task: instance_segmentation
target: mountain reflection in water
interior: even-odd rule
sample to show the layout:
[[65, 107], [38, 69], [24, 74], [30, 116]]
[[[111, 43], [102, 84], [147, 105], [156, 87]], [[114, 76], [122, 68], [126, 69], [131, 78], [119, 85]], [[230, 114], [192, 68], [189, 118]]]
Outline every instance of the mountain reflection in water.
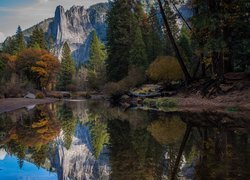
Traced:
[[[206, 112], [200, 113], [161, 113], [131, 109], [126, 111], [117, 107], [111, 107], [106, 101], [89, 101], [63, 102], [47, 105], [39, 105], [30, 110], [22, 109], [0, 115], [0, 179], [24, 177], [40, 177], [37, 171], [29, 165], [33, 165], [39, 169], [50, 179], [122, 179], [126, 180], [133, 179], [248, 179], [250, 170], [249, 129], [250, 119], [243, 113], [239, 114], [218, 114]], [[52, 174], [57, 174], [57, 176], [50, 176], [45, 173]], [[27, 175], [28, 171], [33, 173]]]

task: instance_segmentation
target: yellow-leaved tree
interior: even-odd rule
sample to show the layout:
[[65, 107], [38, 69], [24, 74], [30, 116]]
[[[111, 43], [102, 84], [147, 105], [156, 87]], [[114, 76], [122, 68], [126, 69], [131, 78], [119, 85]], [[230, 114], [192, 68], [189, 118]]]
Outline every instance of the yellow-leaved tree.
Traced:
[[184, 79], [184, 75], [180, 66], [177, 59], [175, 57], [169, 56], [160, 56], [156, 58], [156, 60], [152, 63], [151, 63], [148, 69], [147, 73], [150, 79], [151, 79], [157, 82], [162, 82], [167, 84], [171, 82], [172, 81], [176, 81]]

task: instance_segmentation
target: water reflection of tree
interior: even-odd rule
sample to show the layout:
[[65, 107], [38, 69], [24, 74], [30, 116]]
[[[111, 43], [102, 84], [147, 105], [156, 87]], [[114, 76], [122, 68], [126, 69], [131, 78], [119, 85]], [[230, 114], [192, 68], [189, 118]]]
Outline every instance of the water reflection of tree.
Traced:
[[249, 162], [249, 158], [248, 139], [249, 135], [244, 133], [242, 134], [222, 128], [213, 128], [204, 128], [204, 136], [202, 140], [202, 148], [200, 148], [201, 154], [199, 164], [197, 168], [197, 179], [247, 179], [250, 175], [249, 171], [250, 167]]
[[38, 148], [32, 148], [32, 155], [31, 157], [36, 165], [39, 167], [40, 167], [45, 164], [46, 158], [48, 157], [49, 151], [49, 144], [45, 144]]
[[110, 135], [110, 142], [109, 146], [110, 154], [110, 161], [112, 169], [111, 179], [151, 179], [153, 178], [160, 179], [162, 170], [160, 164], [161, 159], [163, 152], [162, 147], [159, 143], [154, 140], [145, 127], [140, 128], [136, 129], [132, 129], [128, 121], [114, 120], [108, 121], [108, 131]]
[[[55, 114], [51, 111], [49, 106], [45, 105], [39, 105], [33, 110], [29, 112], [27, 111], [23, 111], [19, 113], [9, 114], [5, 115], [5, 118], [0, 118], [2, 123], [1, 124], [1, 129], [5, 129], [5, 135], [4, 139], [1, 139], [0, 144], [3, 144], [7, 152], [16, 156], [17, 156], [20, 169], [23, 165], [23, 160], [26, 159], [26, 154], [31, 154], [31, 158], [30, 160], [35, 162], [38, 167], [44, 164], [46, 158], [48, 154], [48, 148], [48, 143], [52, 141], [60, 132], [60, 125], [58, 121], [55, 117]], [[11, 119], [16, 119], [16, 121], [11, 121]]]
[[107, 131], [107, 122], [102, 119], [101, 116], [92, 114], [89, 114], [88, 117], [88, 124], [90, 128], [90, 132], [92, 141], [92, 145], [94, 150], [94, 154], [96, 158], [99, 158], [100, 155], [103, 150], [104, 146], [108, 144], [109, 140], [109, 135]]
[[192, 176], [196, 179], [248, 179], [249, 175], [249, 170], [250, 166], [249, 159], [250, 155], [249, 153], [248, 142], [249, 134], [247, 130], [248, 126], [245, 119], [239, 118], [235, 119], [231, 116], [227, 114], [221, 114], [205, 113], [207, 112], [199, 114], [191, 113], [187, 114], [183, 113], [180, 115], [186, 123], [193, 127], [189, 137], [189, 139], [185, 147], [184, 155], [190, 164], [190, 168], [195, 168], [196, 172], [197, 173]]
[[58, 116], [58, 118], [60, 121], [63, 132], [63, 137], [64, 145], [66, 149], [69, 149], [72, 143], [72, 137], [74, 134], [76, 127], [77, 123], [77, 119], [73, 116], [73, 112], [71, 107], [66, 104], [63, 104], [63, 105], [59, 107]]
[[38, 105], [33, 112], [33, 116], [24, 116], [20, 119], [22, 119], [17, 127], [16, 134], [17, 132], [17, 137], [18, 141], [26, 146], [31, 147], [40, 147], [45, 144], [46, 144], [51, 141], [58, 135], [60, 130], [60, 126], [59, 123], [54, 114], [49, 108], [48, 106], [44, 105]]
[[[186, 130], [186, 124], [182, 121], [181, 120], [179, 116], [175, 115], [171, 116], [167, 116], [158, 120], [153, 121], [148, 127], [147, 129], [156, 140], [158, 142], [163, 146], [166, 153], [165, 157], [167, 162], [165, 166], [166, 166], [164, 170], [164, 176], [166, 176], [169, 178], [171, 178], [173, 171], [180, 171], [179, 166], [180, 162], [179, 161], [177, 166], [176, 164], [176, 160], [178, 157], [178, 152], [183, 138]], [[182, 162], [182, 159], [178, 160]]]
[[20, 170], [23, 166], [25, 155], [26, 147], [23, 145], [19, 143], [14, 141], [10, 141], [7, 146], [8, 150], [8, 152], [12, 153], [10, 154], [15, 154], [18, 160], [18, 164], [20, 168]]

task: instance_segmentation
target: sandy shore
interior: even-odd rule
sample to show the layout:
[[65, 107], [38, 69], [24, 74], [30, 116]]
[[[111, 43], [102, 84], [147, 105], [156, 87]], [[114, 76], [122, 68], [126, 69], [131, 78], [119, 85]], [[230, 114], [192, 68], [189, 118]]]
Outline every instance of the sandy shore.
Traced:
[[8, 112], [22, 108], [23, 108], [36, 105], [39, 104], [45, 104], [52, 103], [57, 101], [57, 99], [46, 98], [44, 99], [37, 99], [19, 98], [9, 98], [5, 99], [0, 99], [0, 113]]

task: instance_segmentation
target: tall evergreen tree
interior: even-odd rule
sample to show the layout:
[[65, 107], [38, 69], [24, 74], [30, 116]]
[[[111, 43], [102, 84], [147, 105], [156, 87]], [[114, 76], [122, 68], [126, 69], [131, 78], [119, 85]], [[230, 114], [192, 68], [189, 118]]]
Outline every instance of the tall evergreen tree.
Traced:
[[[131, 34], [132, 39], [131, 41], [131, 45], [129, 53], [129, 65], [143, 67], [145, 68], [147, 64], [147, 59], [146, 48], [143, 39], [141, 29], [138, 25], [135, 24], [133, 32], [133, 34]], [[134, 22], [138, 24], [138, 22], [136, 21]]]
[[162, 27], [159, 20], [157, 12], [157, 10], [152, 6], [149, 13], [148, 24], [149, 28], [147, 29], [149, 30], [147, 34], [145, 39], [145, 43], [147, 47], [148, 60], [149, 64], [156, 59], [157, 56], [166, 54], [163, 44], [164, 44], [163, 39], [163, 34]]
[[24, 37], [22, 30], [20, 26], [18, 26], [15, 38], [16, 40], [16, 48], [17, 52], [19, 52], [25, 49], [26, 45]]
[[101, 42], [97, 36], [96, 32], [94, 30], [93, 34], [91, 46], [90, 51], [90, 57], [88, 67], [88, 76], [89, 86], [90, 84], [91, 88], [98, 89], [106, 82], [106, 68], [105, 61], [107, 57], [107, 53], [104, 44], [102, 43]]
[[126, 76], [128, 72], [129, 60], [129, 56], [128, 49], [129, 51], [131, 45], [130, 36], [130, 30], [135, 27], [131, 27], [131, 22], [130, 22], [132, 15], [131, 6], [128, 1], [124, 0], [116, 0], [112, 2], [111, 9], [108, 13], [107, 18], [108, 28], [107, 32], [108, 44], [108, 56], [109, 54], [107, 61], [107, 71], [108, 79], [112, 81], [118, 81], [125, 77]]
[[99, 39], [96, 33], [96, 31], [94, 31], [93, 34], [90, 50], [90, 54], [89, 67], [94, 70], [97, 71], [98, 71], [100, 65], [104, 64], [104, 62], [107, 57], [107, 53], [104, 45]]
[[144, 39], [144, 35], [146, 30], [147, 32], [147, 27], [145, 23], [146, 14], [145, 13], [141, 3], [139, 2], [134, 2], [133, 7], [133, 12], [131, 19], [131, 26], [135, 28], [131, 29], [131, 45], [129, 53], [130, 57], [129, 58], [129, 64], [133, 66], [141, 67], [146, 68], [148, 64], [146, 49], [146, 45]]
[[29, 47], [35, 48], [48, 49], [47, 47], [46, 38], [45, 40], [45, 35], [42, 29], [37, 27], [38, 26], [36, 26], [32, 33], [31, 38], [30, 36], [30, 40]]
[[59, 76], [58, 89], [63, 90], [67, 90], [67, 86], [73, 83], [73, 77], [76, 71], [75, 63], [72, 57], [71, 56], [71, 52], [70, 47], [69, 47], [67, 42], [65, 42], [63, 46], [62, 53], [61, 70]]
[[188, 31], [188, 29], [184, 26], [182, 26], [180, 34], [178, 41], [179, 47], [180, 45], [181, 50], [184, 55], [185, 60], [189, 60], [188, 61], [191, 59], [193, 52], [191, 47], [191, 43], [190, 34]]
[[112, 7], [108, 14], [107, 23], [108, 21], [108, 52], [109, 56], [107, 60], [107, 73], [109, 80], [116, 81], [120, 80], [126, 76], [128, 72], [129, 67], [133, 65], [145, 66], [147, 58], [146, 55], [145, 42], [144, 44], [141, 28], [141, 22], [143, 18], [141, 14], [140, 8], [138, 8], [137, 2], [133, 1], [120, 0], [116, 0], [112, 3]]

